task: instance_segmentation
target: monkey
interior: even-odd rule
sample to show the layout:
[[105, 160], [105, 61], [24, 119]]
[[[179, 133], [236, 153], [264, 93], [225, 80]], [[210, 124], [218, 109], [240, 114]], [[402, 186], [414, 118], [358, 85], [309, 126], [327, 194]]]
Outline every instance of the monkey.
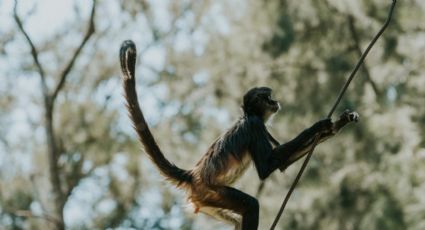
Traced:
[[122, 79], [127, 109], [137, 135], [145, 151], [159, 171], [166, 179], [177, 187], [186, 191], [188, 202], [193, 205], [195, 213], [202, 212], [224, 222], [235, 225], [235, 229], [254, 230], [258, 228], [259, 218], [259, 203], [257, 199], [231, 186], [236, 181], [240, 178], [252, 162], [260, 179], [264, 180], [277, 169], [283, 170], [308, 153], [316, 137], [322, 142], [335, 134], [348, 123], [358, 121], [359, 115], [355, 112], [345, 111], [336, 122], [326, 119], [320, 120], [288, 142], [281, 144], [272, 136], [265, 126], [265, 122], [280, 109], [280, 104], [271, 97], [272, 89], [265, 87], [255, 87], [249, 90], [243, 97], [242, 108], [243, 114], [231, 128], [213, 142], [195, 166], [189, 170], [181, 169], [166, 159], [151, 132], [138, 102], [135, 79], [136, 47], [132, 41], [127, 40], [122, 43], [120, 51], [120, 62], [122, 73]]

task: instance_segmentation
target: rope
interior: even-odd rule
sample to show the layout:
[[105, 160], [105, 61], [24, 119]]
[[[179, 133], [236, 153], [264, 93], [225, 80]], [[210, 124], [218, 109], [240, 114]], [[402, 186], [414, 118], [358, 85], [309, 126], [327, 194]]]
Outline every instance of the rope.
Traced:
[[[392, 4], [387, 18], [384, 24], [379, 31], [374, 37], [368, 46], [359, 59], [355, 67], [352, 71], [348, 79], [339, 94], [333, 106], [327, 116], [327, 118], [331, 118], [331, 117], [342, 98], [355, 75], [358, 70], [364, 61], [364, 60], [375, 43], [383, 33], [389, 24], [396, 4], [396, 0], [392, 0]], [[272, 225], [270, 230], [274, 230], [284, 210], [289, 199], [305, 169], [307, 165], [320, 138], [321, 137], [316, 137], [310, 150], [298, 173], [287, 194]]]

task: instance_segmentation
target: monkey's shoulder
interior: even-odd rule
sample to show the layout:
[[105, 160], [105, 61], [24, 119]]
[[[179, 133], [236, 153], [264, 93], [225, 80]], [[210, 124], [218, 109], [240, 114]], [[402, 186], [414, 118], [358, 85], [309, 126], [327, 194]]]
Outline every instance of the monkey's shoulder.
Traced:
[[247, 136], [251, 136], [250, 141], [255, 140], [259, 140], [257, 139], [263, 137], [267, 136], [267, 134], [268, 132], [263, 120], [260, 118], [256, 116], [251, 116], [253, 117], [248, 117], [244, 118], [242, 122], [243, 124], [243, 132], [245, 132]]
[[235, 142], [235, 144], [247, 144], [247, 142], [251, 142], [253, 137], [258, 137], [259, 135], [263, 135], [267, 133], [266, 125], [265, 127], [263, 120], [255, 116], [250, 117], [242, 117], [223, 135], [221, 139], [224, 143], [229, 142]]
[[263, 120], [260, 118], [256, 116], [246, 116], [248, 117], [243, 117], [239, 119], [235, 126], [236, 126], [239, 131], [246, 131], [251, 132], [267, 130]]

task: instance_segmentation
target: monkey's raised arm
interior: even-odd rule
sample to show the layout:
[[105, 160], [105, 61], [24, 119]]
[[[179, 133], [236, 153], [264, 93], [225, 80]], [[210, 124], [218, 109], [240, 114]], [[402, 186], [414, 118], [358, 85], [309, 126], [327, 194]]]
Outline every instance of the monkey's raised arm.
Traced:
[[[278, 142], [270, 138], [270, 135], [264, 126], [263, 126], [258, 122], [252, 122], [251, 126], [254, 132], [258, 135], [254, 136], [255, 140], [251, 142], [250, 151], [260, 179], [266, 179], [272, 172], [278, 168], [283, 170], [306, 154], [310, 149], [316, 137], [319, 136], [321, 142], [336, 134], [340, 129], [350, 122], [358, 120], [358, 114], [354, 112], [349, 113], [347, 110], [341, 115], [339, 120], [334, 123], [332, 123], [330, 119], [325, 119], [318, 122], [309, 128], [306, 129], [296, 137], [290, 141], [273, 148], [270, 142], [274, 144]], [[261, 136], [266, 137], [268, 138], [261, 138]]]
[[[356, 112], [350, 112], [347, 110], [342, 113], [339, 118], [336, 122], [332, 123], [331, 130], [324, 130], [324, 132], [316, 133], [311, 139], [306, 142], [299, 148], [290, 154], [289, 158], [278, 168], [282, 171], [301, 158], [309, 152], [312, 147], [313, 142], [317, 135], [319, 135], [319, 143], [320, 143], [335, 135], [341, 129], [346, 125], [351, 122], [357, 122], [359, 119], [359, 114]], [[285, 147], [279, 148], [275, 148], [275, 154], [282, 154], [286, 151]]]
[[301, 151], [313, 142], [314, 138], [319, 134], [324, 132], [325, 130], [329, 130], [332, 126], [330, 119], [323, 120], [318, 122], [311, 127], [306, 129], [292, 140], [286, 143], [279, 145], [275, 139], [271, 137], [263, 123], [254, 119], [250, 121], [251, 132], [253, 134], [253, 140], [251, 141], [250, 152], [256, 167], [260, 179], [265, 179], [275, 170], [287, 162], [293, 154]]

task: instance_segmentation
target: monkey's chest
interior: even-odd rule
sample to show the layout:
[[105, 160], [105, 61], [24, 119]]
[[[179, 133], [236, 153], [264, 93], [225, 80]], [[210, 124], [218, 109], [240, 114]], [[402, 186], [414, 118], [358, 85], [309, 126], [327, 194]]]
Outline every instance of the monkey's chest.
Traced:
[[225, 170], [221, 173], [217, 179], [218, 179], [219, 183], [225, 184], [226, 185], [230, 185], [237, 181], [244, 173], [248, 168], [251, 164], [251, 159], [250, 154], [246, 153], [244, 153], [241, 159], [237, 159], [232, 156], [229, 156], [228, 163]]

